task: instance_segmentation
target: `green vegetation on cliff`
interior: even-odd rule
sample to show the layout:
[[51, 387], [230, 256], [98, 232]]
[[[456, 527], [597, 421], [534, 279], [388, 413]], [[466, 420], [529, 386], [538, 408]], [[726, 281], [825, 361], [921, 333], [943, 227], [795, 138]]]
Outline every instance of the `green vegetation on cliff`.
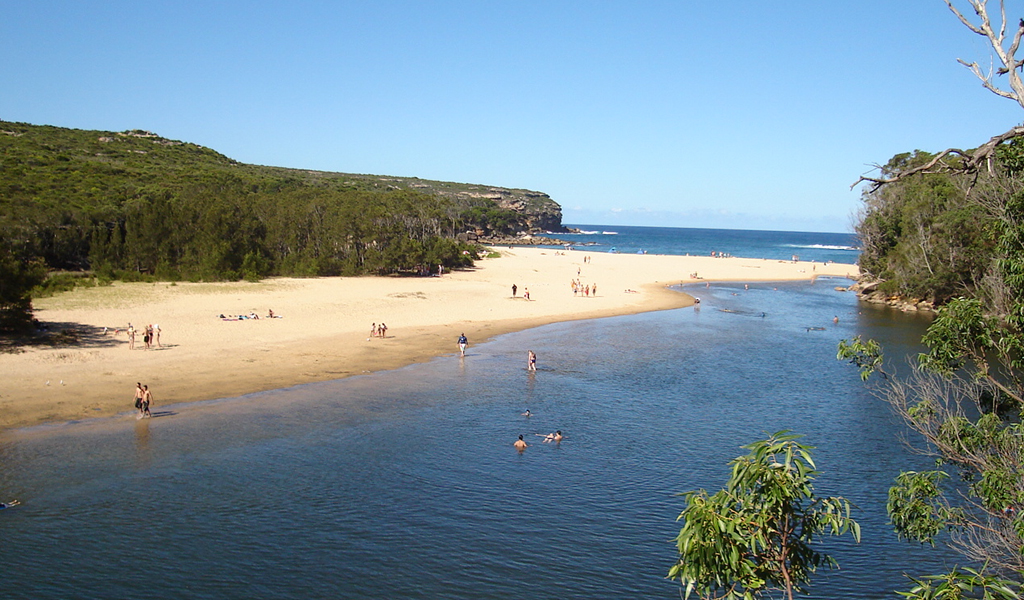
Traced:
[[[927, 300], [941, 305], [955, 296], [977, 294], [992, 264], [995, 248], [993, 237], [995, 215], [973, 197], [969, 198], [965, 192], [974, 179], [936, 172], [902, 180], [864, 194], [864, 208], [856, 228], [862, 242], [862, 252], [859, 264], [866, 277], [880, 281], [880, 289], [888, 294]], [[883, 168], [883, 174], [889, 176], [925, 163], [934, 157], [929, 153], [916, 151], [895, 156]]]
[[78, 130], [0, 121], [0, 257], [5, 283], [0, 288], [0, 315], [23, 310], [29, 296], [23, 286], [38, 282], [41, 270], [91, 271], [105, 279], [230, 280], [274, 275], [319, 276], [417, 272], [443, 265], [448, 268], [472, 264], [473, 248], [455, 238], [468, 229], [507, 235], [560, 222], [560, 209], [546, 195], [534, 192], [403, 178], [309, 171], [242, 164], [203, 146], [166, 139], [145, 131], [110, 132]]

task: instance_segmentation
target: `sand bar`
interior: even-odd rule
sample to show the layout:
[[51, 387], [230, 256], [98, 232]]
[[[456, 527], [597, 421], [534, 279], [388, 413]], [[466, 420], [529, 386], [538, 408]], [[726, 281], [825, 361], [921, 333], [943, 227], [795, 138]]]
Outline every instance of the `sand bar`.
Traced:
[[[72, 330], [78, 342], [60, 347], [30, 347], [18, 352], [0, 354], [0, 429], [121, 415], [132, 419], [132, 399], [136, 381], [150, 385], [155, 406], [228, 397], [395, 368], [458, 352], [457, 337], [464, 332], [473, 346], [501, 334], [556, 322], [684, 307], [692, 304], [692, 297], [666, 288], [670, 285], [695, 282], [689, 275], [695, 272], [702, 280], [759, 282], [806, 280], [816, 276], [857, 276], [856, 265], [751, 259], [594, 253], [519, 247], [499, 250], [501, 257], [479, 260], [475, 268], [438, 277], [375, 277], [265, 280], [259, 283], [118, 283], [106, 287], [84, 288], [34, 302], [36, 317], [53, 331]], [[129, 350], [125, 328], [129, 322], [139, 329], [148, 323], [161, 326], [161, 347], [145, 350], [139, 332], [134, 350]], [[571, 283], [575, 278], [583, 285], [597, 285], [597, 295], [572, 294]], [[368, 339], [371, 324], [387, 323], [387, 337]], [[219, 316], [247, 314], [252, 310], [263, 318], [256, 320], [222, 320]], [[265, 319], [270, 309], [283, 318]], [[511, 285], [519, 287], [513, 298]]]

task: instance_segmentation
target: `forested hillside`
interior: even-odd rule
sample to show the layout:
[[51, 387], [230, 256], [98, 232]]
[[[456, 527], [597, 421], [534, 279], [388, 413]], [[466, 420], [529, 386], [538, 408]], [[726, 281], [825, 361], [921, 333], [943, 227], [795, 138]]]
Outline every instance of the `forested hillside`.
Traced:
[[[991, 313], [1004, 314], [1009, 291], [1005, 283], [1006, 270], [1022, 255], [1019, 246], [1024, 157], [1021, 142], [1015, 140], [999, 147], [988, 171], [970, 174], [928, 173], [902, 179], [864, 194], [864, 205], [856, 229], [862, 243], [860, 266], [867, 280], [876, 281], [881, 294], [942, 305], [959, 296], [981, 299]], [[921, 151], [896, 155], [883, 168], [883, 176], [892, 176], [927, 163], [935, 156]]]
[[392, 177], [308, 171], [242, 164], [203, 146], [168, 139], [140, 130], [120, 132], [89, 131], [0, 121], [0, 316], [17, 302], [13, 290], [24, 277], [36, 282], [46, 270], [89, 271], [105, 279], [231, 280], [276, 275], [315, 276], [398, 273], [470, 265], [475, 250], [455, 238], [468, 229], [501, 236], [560, 223], [560, 208], [543, 193]]

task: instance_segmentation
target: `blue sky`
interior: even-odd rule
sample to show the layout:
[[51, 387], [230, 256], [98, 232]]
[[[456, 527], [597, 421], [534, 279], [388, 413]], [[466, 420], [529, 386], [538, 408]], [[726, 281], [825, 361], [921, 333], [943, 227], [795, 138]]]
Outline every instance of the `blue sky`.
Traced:
[[[966, 30], [941, 0], [771, 1], [483, 1], [193, 2], [0, 1], [0, 120], [100, 130], [148, 129], [169, 138], [199, 143], [246, 163], [335, 171], [407, 176], [540, 190], [562, 205], [565, 223], [828, 231], [848, 231], [861, 200], [850, 185], [874, 163], [884, 163], [897, 152], [975, 146], [1023, 121], [1020, 106], [987, 92], [957, 58], [989, 64], [991, 53], [984, 39]], [[1024, 0], [1006, 3], [1011, 23], [1024, 15]]]

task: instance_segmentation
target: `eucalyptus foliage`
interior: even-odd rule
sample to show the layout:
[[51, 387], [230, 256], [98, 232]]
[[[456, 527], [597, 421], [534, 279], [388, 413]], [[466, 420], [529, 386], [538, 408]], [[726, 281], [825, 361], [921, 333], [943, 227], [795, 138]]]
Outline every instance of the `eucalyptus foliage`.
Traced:
[[78, 130], [0, 121], [0, 237], [21, 240], [21, 252], [40, 258], [49, 270], [92, 270], [105, 277], [132, 278], [154, 275], [163, 279], [229, 280], [277, 275], [297, 276], [382, 274], [470, 265], [476, 249], [455, 239], [468, 228], [499, 234], [526, 229], [524, 214], [497, 206], [486, 186], [244, 165], [203, 146], [168, 139], [143, 131], [110, 132]]
[[166, 139], [145, 131], [110, 132], [78, 130], [0, 121], [0, 276], [0, 318], [7, 322], [30, 320], [30, 290], [39, 283], [39, 270], [93, 272], [101, 279], [254, 280], [271, 275], [316, 276], [437, 272], [438, 264], [448, 269], [471, 265], [477, 249], [456, 239], [467, 227], [499, 234], [526, 229], [523, 214], [499, 207], [482, 186], [287, 169], [242, 164], [203, 146]]
[[[982, 285], [991, 265], [995, 249], [992, 234], [997, 219], [990, 211], [967, 197], [965, 178], [938, 172], [902, 180], [877, 189], [869, 188], [862, 197], [864, 203], [856, 229], [862, 245], [859, 265], [864, 276], [878, 281], [883, 291], [906, 297], [921, 298], [940, 304], [957, 295], [975, 293]], [[893, 175], [918, 166], [933, 158], [930, 153], [919, 151], [895, 155], [882, 169], [884, 175]]]
[[832, 557], [815, 549], [815, 543], [822, 534], [851, 534], [860, 541], [860, 527], [850, 516], [851, 504], [841, 497], [819, 497], [814, 494], [813, 482], [819, 474], [811, 457], [813, 447], [796, 443], [801, 436], [782, 431], [743, 447], [750, 452], [731, 461], [731, 476], [725, 488], [713, 494], [701, 489], [683, 494], [687, 505], [678, 518], [684, 523], [676, 539], [680, 559], [669, 570], [669, 577], [681, 581], [687, 598], [695, 593], [704, 599], [749, 600], [773, 591], [781, 591], [789, 598], [806, 587], [817, 568], [839, 566]]
[[958, 600], [967, 599], [994, 600], [1019, 600], [1021, 591], [1019, 583], [968, 568], [961, 569], [955, 568], [947, 574], [918, 578], [911, 578], [914, 584], [909, 592], [897, 592], [909, 600]]

